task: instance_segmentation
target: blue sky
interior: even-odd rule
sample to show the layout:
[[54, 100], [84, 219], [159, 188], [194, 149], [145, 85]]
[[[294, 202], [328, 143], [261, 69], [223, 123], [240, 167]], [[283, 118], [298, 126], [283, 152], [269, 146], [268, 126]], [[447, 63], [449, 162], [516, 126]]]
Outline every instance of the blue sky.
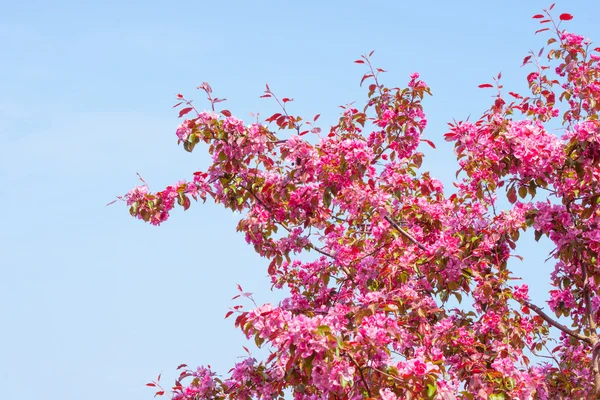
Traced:
[[[154, 394], [143, 385], [161, 372], [169, 384], [179, 363], [208, 364], [225, 373], [243, 350], [244, 339], [224, 317], [238, 282], [260, 302], [274, 301], [279, 295], [270, 292], [265, 262], [258, 258], [235, 231], [236, 216], [210, 203], [175, 212], [168, 224], [156, 229], [131, 218], [123, 204], [104, 205], [136, 184], [138, 171], [155, 191], [207, 166], [208, 159], [200, 150], [190, 155], [177, 146], [174, 128], [179, 122], [172, 107], [176, 92], [197, 99], [196, 105], [207, 106], [194, 88], [203, 81], [210, 82], [217, 96], [229, 98], [224, 107], [249, 120], [248, 113], [260, 111], [264, 117], [275, 110], [273, 103], [259, 98], [267, 81], [276, 94], [295, 98], [290, 112], [310, 117], [321, 112], [322, 127], [335, 121], [340, 105], [356, 100], [363, 105], [364, 91], [358, 85], [363, 69], [351, 61], [374, 49], [374, 63], [389, 70], [384, 79], [390, 86], [405, 85], [411, 72], [418, 71], [435, 93], [425, 104], [430, 123], [425, 135], [439, 146], [428, 154], [424, 166], [448, 185], [457, 166], [450, 148], [442, 139], [448, 121], [479, 115], [489, 104], [490, 93], [476, 88], [501, 71], [507, 90], [524, 90], [524, 71], [518, 67], [529, 49], [539, 50], [547, 36], [534, 37], [538, 24], [529, 17], [550, 4], [542, 1], [384, 2], [345, 1], [213, 2], [183, 0], [176, 2], [107, 0], [103, 2], [59, 1], [5, 2], [0, 19], [0, 170], [0, 204], [4, 217], [0, 229], [0, 388], [3, 398], [38, 399], [148, 399]], [[526, 261], [515, 267], [534, 287], [536, 298], [542, 303], [550, 265], [542, 263], [549, 248], [530, 244], [518, 247]], [[564, 1], [554, 10], [575, 14], [567, 28], [600, 41], [600, 30], [593, 18], [600, 14], [600, 2]]]

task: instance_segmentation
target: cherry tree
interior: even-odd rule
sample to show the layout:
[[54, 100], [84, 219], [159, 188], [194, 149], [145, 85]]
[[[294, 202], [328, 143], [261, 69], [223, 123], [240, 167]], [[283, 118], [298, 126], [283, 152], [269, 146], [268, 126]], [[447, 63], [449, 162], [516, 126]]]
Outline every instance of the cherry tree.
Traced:
[[[538, 34], [552, 33], [545, 50], [525, 56], [529, 94], [504, 93], [500, 75], [480, 88], [496, 89], [493, 104], [477, 121], [452, 122], [444, 139], [454, 143], [459, 169], [453, 191], [445, 190], [441, 182], [422, 170], [423, 154], [419, 149], [434, 143], [422, 137], [427, 121], [421, 101], [431, 91], [417, 73], [411, 75], [406, 88], [389, 88], [381, 82], [382, 69], [373, 67], [370, 53], [355, 61], [367, 69], [361, 81], [368, 90], [365, 108], [344, 107], [337, 124], [326, 131], [317, 126], [319, 115], [305, 119], [288, 112], [289, 98], [280, 98], [267, 86], [263, 97], [276, 101], [282, 110], [260, 122], [246, 124], [226, 110], [217, 111], [220, 101], [206, 82], [198, 88], [206, 93], [211, 111], [198, 111], [190, 100], [179, 94], [179, 117], [188, 117], [176, 130], [178, 141], [188, 153], [205, 147], [213, 160], [208, 169], [153, 194], [144, 183], [123, 196], [133, 216], [157, 226], [167, 220], [176, 203], [187, 210], [192, 200], [211, 200], [241, 214], [237, 228], [265, 261], [273, 287], [290, 293], [280, 304], [236, 305], [226, 315], [256, 346], [268, 348], [268, 357], [260, 361], [248, 354], [225, 375], [218, 375], [207, 367], [180, 366], [181, 375], [170, 391], [173, 400], [208, 399], [282, 398], [291, 393], [295, 399], [567, 399], [600, 398], [599, 342], [600, 276], [598, 257], [600, 249], [600, 81], [600, 48], [561, 27], [572, 15], [551, 16], [552, 7], [533, 17], [543, 25]], [[548, 278], [552, 287], [547, 305], [532, 303], [527, 288], [508, 267], [519, 237], [531, 230], [537, 241], [544, 235], [553, 243], [554, 270]], [[563, 124], [557, 135], [548, 130], [549, 124], [558, 121]], [[165, 392], [159, 380], [149, 383], [162, 396]], [[455, 307], [457, 302], [472, 300], [472, 309]], [[252, 297], [239, 287], [241, 298]]]

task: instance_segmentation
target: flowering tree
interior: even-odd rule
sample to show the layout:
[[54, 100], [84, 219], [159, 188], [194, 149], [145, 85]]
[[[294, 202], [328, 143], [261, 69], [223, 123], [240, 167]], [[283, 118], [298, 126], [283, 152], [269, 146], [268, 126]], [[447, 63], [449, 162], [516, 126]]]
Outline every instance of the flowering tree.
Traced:
[[[237, 228], [268, 263], [268, 273], [275, 288], [288, 290], [290, 295], [278, 305], [265, 304], [248, 310], [236, 305], [228, 314], [247, 337], [270, 351], [263, 361], [249, 356], [234, 366], [227, 376], [218, 376], [208, 368], [189, 369], [185, 364], [172, 392], [173, 399], [207, 399], [282, 398], [287, 390], [297, 399], [476, 399], [567, 399], [600, 398], [599, 344], [600, 276], [598, 257], [600, 249], [600, 124], [597, 119], [600, 108], [600, 48], [591, 49], [589, 41], [560, 29], [561, 22], [573, 18], [568, 13], [553, 19], [550, 9], [534, 16], [555, 35], [548, 40], [549, 50], [527, 56], [522, 64], [533, 67], [527, 78], [531, 94], [503, 93], [500, 77], [479, 87], [497, 89], [494, 102], [478, 121], [452, 123], [444, 139], [454, 142], [460, 168], [455, 193], [448, 195], [439, 181], [420, 170], [423, 158], [418, 146], [434, 144], [421, 136], [427, 122], [421, 101], [431, 91], [415, 72], [405, 88], [388, 88], [380, 82], [381, 69], [373, 67], [368, 54], [355, 62], [368, 68], [361, 81], [368, 84], [368, 99], [363, 110], [346, 106], [337, 124], [325, 133], [315, 126], [319, 115], [308, 121], [287, 111], [288, 98], [277, 98], [268, 86], [263, 96], [277, 101], [282, 110], [263, 121], [246, 125], [226, 110], [215, 112], [219, 102], [206, 82], [201, 86], [213, 111], [200, 112], [180, 94], [180, 117], [193, 115], [176, 129], [178, 140], [189, 153], [203, 141], [213, 159], [209, 169], [156, 193], [150, 193], [145, 183], [124, 196], [132, 215], [157, 226], [166, 220], [177, 202], [187, 211], [192, 200], [209, 198], [242, 215]], [[530, 301], [527, 285], [513, 285], [516, 278], [507, 266], [522, 231], [533, 230], [536, 240], [545, 235], [555, 244], [550, 256], [555, 260], [548, 310]], [[472, 299], [473, 310], [462, 310], [449, 305], [449, 299]], [[564, 130], [560, 139], [545, 128], [554, 119], [562, 120]], [[561, 334], [558, 343], [549, 347], [551, 329]], [[498, 196], [508, 198], [509, 208], [500, 211]], [[165, 391], [158, 381], [150, 383], [162, 395]], [[302, 258], [297, 257], [305, 251], [315, 256]]]

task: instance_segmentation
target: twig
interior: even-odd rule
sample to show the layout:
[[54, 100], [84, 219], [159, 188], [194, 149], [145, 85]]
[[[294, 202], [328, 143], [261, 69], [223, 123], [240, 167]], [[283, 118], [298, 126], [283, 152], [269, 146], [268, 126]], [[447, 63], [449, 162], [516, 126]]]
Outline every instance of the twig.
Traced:
[[399, 226], [392, 218], [387, 215], [383, 218], [387, 221], [399, 232], [412, 243], [422, 250], [425, 251], [427, 250], [425, 246], [424, 246], [420, 243], [411, 235]]
[[565, 333], [577, 339], [585, 342], [593, 346], [593, 342], [590, 337], [582, 335], [570, 329], [556, 321], [549, 316], [539, 307], [533, 304], [526, 300], [521, 300], [520, 302], [537, 313], [541, 317], [547, 322], [551, 325], [555, 327]]

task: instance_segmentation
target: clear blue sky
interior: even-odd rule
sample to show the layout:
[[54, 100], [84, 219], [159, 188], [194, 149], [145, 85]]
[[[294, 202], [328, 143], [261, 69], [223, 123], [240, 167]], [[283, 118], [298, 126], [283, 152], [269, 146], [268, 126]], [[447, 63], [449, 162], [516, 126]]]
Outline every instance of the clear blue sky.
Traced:
[[[356, 100], [363, 105], [364, 91], [357, 86], [363, 70], [351, 61], [375, 48], [375, 63], [390, 71], [384, 79], [390, 86], [405, 85], [411, 72], [419, 71], [435, 94], [425, 102], [430, 123], [425, 135], [439, 146], [425, 161], [425, 166], [448, 185], [456, 166], [450, 147], [441, 140], [448, 121], [479, 115], [489, 104], [490, 93], [476, 88], [502, 70], [506, 89], [524, 89], [524, 71], [518, 67], [529, 49], [540, 49], [546, 36], [534, 37], [538, 24], [529, 17], [550, 3], [543, 1], [384, 2], [348, 1], [243, 1], [234, 2], [176, 1], [26, 1], [4, 2], [0, 19], [0, 207], [3, 212], [0, 234], [0, 397], [8, 399], [150, 399], [153, 393], [143, 385], [162, 371], [169, 384], [179, 363], [208, 364], [225, 373], [242, 351], [243, 338], [224, 317], [239, 282], [262, 303], [278, 298], [269, 291], [265, 262], [258, 258], [235, 231], [236, 217], [213, 204], [195, 205], [185, 214], [179, 210], [165, 226], [155, 228], [130, 218], [123, 204], [104, 205], [136, 184], [138, 171], [155, 191], [208, 165], [202, 151], [190, 155], [177, 146], [174, 128], [179, 122], [171, 106], [177, 93], [203, 100], [195, 86], [209, 80], [217, 96], [229, 98], [225, 106], [241, 117], [260, 110], [264, 116], [276, 109], [269, 101], [258, 99], [266, 81], [277, 94], [295, 98], [291, 111], [309, 117], [321, 112], [323, 124], [334, 122], [340, 105]], [[554, 10], [575, 15], [568, 27], [600, 42], [600, 30], [595, 19], [600, 13], [600, 2], [562, 1]], [[532, 246], [519, 246], [525, 261], [516, 267], [534, 285], [537, 299], [543, 302], [549, 264], [542, 264], [548, 249]]]

